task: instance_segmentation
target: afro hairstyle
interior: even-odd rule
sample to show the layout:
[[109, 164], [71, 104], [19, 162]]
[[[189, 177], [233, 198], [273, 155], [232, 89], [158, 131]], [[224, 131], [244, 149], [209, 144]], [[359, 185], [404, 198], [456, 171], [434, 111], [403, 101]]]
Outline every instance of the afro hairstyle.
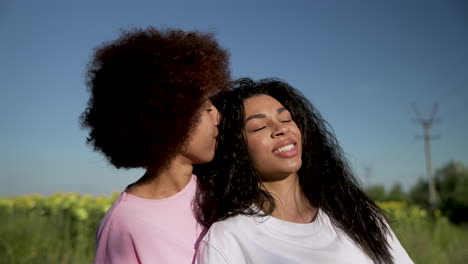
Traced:
[[157, 170], [163, 168], [183, 147], [199, 120], [199, 109], [205, 101], [219, 92], [228, 89], [230, 82], [229, 55], [227, 51], [219, 46], [212, 33], [203, 33], [196, 31], [186, 31], [175, 29], [160, 29], [149, 27], [145, 29], [133, 28], [124, 30], [116, 40], [104, 43], [97, 47], [87, 68], [87, 77], [86, 81], [90, 94], [86, 110], [80, 115], [81, 126], [90, 130], [87, 141], [96, 151], [100, 151], [117, 168], [151, 168]]

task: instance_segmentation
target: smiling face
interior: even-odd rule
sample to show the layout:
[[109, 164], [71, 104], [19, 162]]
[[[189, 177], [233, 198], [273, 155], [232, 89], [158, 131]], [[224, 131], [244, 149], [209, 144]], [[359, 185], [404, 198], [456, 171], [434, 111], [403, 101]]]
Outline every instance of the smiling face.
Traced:
[[290, 113], [282, 104], [272, 97], [268, 95], [258, 95], [244, 100], [245, 117], [244, 134], [248, 145], [248, 149], [254, 165], [257, 174], [266, 182], [282, 180], [292, 174], [296, 174], [302, 164], [301, 154], [302, 155], [301, 133], [295, 122], [292, 119]]

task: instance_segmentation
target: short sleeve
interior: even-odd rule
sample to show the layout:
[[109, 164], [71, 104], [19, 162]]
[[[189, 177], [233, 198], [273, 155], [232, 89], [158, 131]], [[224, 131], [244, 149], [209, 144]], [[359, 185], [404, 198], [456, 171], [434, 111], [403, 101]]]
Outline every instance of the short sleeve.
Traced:
[[94, 263], [97, 264], [136, 264], [140, 263], [136, 250], [136, 248], [133, 242], [130, 231], [126, 227], [126, 225], [119, 224], [118, 221], [110, 221], [107, 232], [98, 237], [97, 241], [97, 245], [96, 256]]

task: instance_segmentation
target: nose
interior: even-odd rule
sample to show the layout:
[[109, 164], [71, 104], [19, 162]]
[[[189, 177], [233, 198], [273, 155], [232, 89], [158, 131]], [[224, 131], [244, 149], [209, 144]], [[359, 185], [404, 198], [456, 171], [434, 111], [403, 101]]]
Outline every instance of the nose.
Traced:
[[287, 134], [290, 130], [288, 126], [282, 123], [278, 123], [276, 127], [273, 131], [273, 132], [272, 136], [275, 137], [281, 136]]

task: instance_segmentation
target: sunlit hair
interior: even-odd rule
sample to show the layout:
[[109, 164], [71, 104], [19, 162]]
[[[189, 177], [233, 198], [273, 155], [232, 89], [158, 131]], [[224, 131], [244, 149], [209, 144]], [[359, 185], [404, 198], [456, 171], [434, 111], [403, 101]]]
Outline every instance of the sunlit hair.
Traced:
[[311, 205], [319, 208], [329, 215], [335, 227], [344, 231], [375, 263], [393, 263], [386, 237], [389, 233], [385, 217], [379, 208], [362, 190], [343, 156], [342, 150], [327, 123], [311, 103], [296, 89], [284, 82], [276, 79], [266, 79], [256, 82], [250, 79], [239, 79], [230, 91], [220, 96], [215, 103], [222, 117], [219, 127], [218, 144], [214, 160], [211, 164], [197, 167], [200, 189], [196, 205], [199, 221], [208, 227], [217, 221], [240, 214], [251, 215], [261, 213], [252, 209], [251, 204], [257, 204], [261, 208], [266, 208], [265, 213], [270, 214], [275, 208], [274, 199], [270, 193], [260, 187], [261, 181], [254, 171], [252, 162], [243, 133], [245, 116], [244, 100], [257, 95], [268, 95], [276, 99], [288, 110], [302, 133], [302, 166], [298, 172], [300, 187]]
[[87, 83], [90, 93], [87, 109], [81, 115], [82, 126], [89, 129], [88, 143], [106, 156], [111, 163], [117, 167], [131, 168], [140, 167], [158, 170], [167, 164], [186, 142], [189, 134], [197, 123], [199, 118], [199, 109], [203, 102], [221, 90], [228, 90], [230, 78], [229, 56], [226, 50], [222, 49], [214, 38], [213, 34], [173, 29], [158, 29], [149, 27], [145, 29], [135, 28], [124, 30], [116, 40], [104, 43], [96, 49], [87, 70]]

